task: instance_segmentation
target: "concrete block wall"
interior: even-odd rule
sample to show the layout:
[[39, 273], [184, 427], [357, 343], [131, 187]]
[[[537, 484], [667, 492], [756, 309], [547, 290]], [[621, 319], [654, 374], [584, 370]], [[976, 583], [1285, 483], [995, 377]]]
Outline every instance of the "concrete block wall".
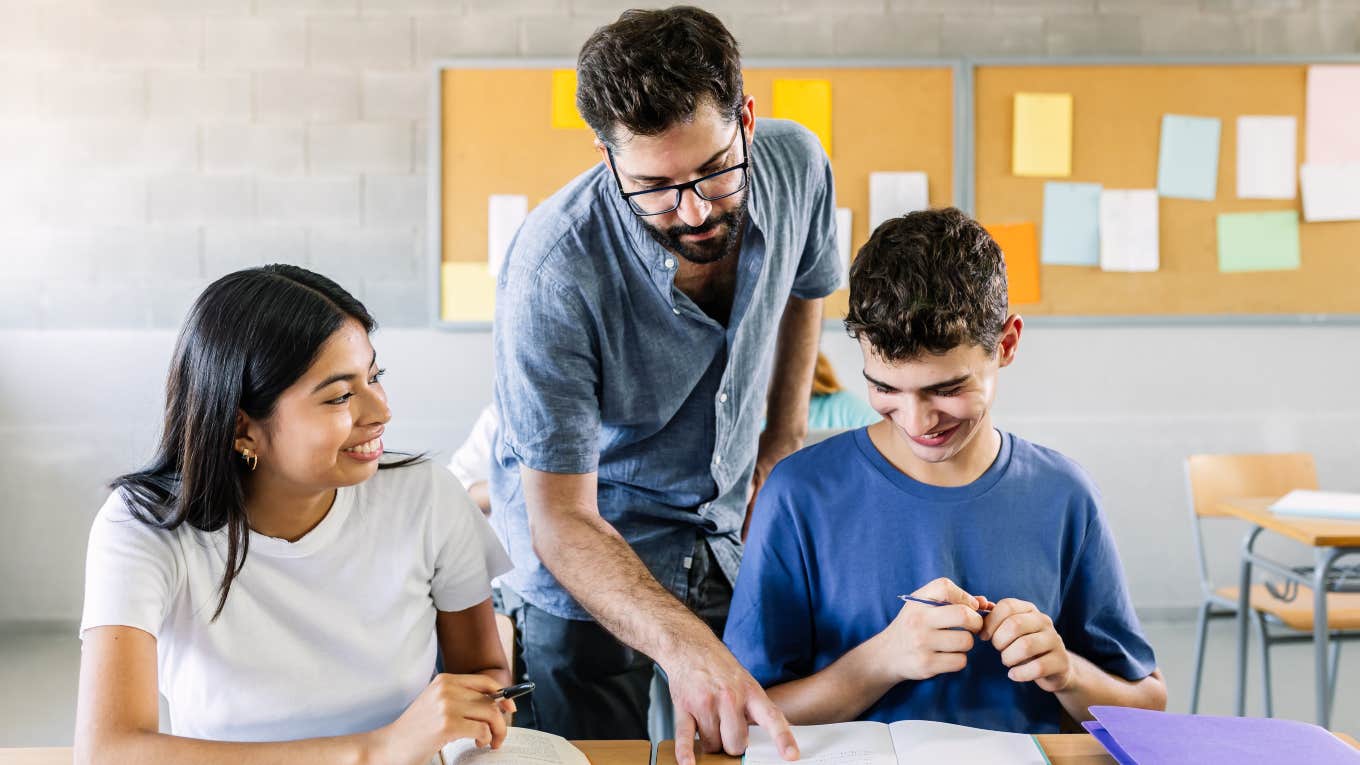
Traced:
[[[427, 102], [434, 58], [461, 56], [572, 56], [588, 34], [630, 4], [611, 0], [0, 0], [0, 378], [0, 622], [78, 618], [86, 535], [111, 478], [144, 462], [157, 436], [165, 371], [177, 326], [191, 300], [209, 280], [245, 266], [294, 261], [331, 275], [362, 298], [386, 328], [376, 338], [396, 416], [388, 433], [393, 446], [444, 455], [462, 439], [491, 394], [491, 347], [487, 332], [451, 333], [427, 329], [425, 265]], [[1007, 371], [997, 411], [1002, 426], [1059, 449], [1087, 467], [1103, 490], [1136, 602], [1142, 609], [1186, 609], [1198, 597], [1181, 484], [1180, 459], [1191, 451], [1307, 449], [1318, 454], [1324, 485], [1360, 490], [1354, 464], [1360, 406], [1348, 382], [1360, 374], [1360, 327], [1032, 327], [1027, 330], [1021, 361]], [[1321, 54], [1360, 51], [1360, 0], [699, 0], [728, 21], [749, 56], [944, 56], [962, 54]], [[858, 348], [830, 324], [822, 345], [853, 392], [860, 392]], [[1235, 529], [1211, 539], [1219, 560], [1228, 561], [1235, 548]], [[1301, 392], [1297, 369], [1310, 373]]]
[[[227, 269], [285, 258], [339, 276], [362, 298], [383, 300], [387, 326], [419, 326], [427, 322], [421, 250], [425, 223], [427, 107], [433, 58], [459, 56], [572, 56], [589, 33], [633, 3], [613, 0], [0, 0], [0, 227], [0, 278], [7, 293], [30, 298], [0, 310], [0, 328], [169, 328], [179, 321], [173, 306]], [[723, 0], [706, 3], [729, 23], [749, 56], [779, 56], [1338, 53], [1360, 50], [1360, 0]]]

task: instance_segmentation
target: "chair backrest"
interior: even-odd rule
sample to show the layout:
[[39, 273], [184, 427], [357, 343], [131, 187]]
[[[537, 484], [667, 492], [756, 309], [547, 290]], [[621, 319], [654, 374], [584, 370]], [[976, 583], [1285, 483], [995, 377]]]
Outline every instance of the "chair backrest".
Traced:
[[1222, 500], [1233, 497], [1250, 497], [1281, 496], [1295, 489], [1318, 489], [1314, 459], [1309, 453], [1282, 453], [1278, 454], [1220, 454], [1192, 455], [1187, 460], [1187, 474], [1192, 512], [1199, 517], [1224, 517], [1215, 507]]
[[1214, 585], [1210, 577], [1200, 522], [1202, 518], [1217, 518], [1230, 517], [1215, 508], [1222, 500], [1235, 497], [1281, 496], [1295, 489], [1314, 489], [1318, 487], [1313, 456], [1307, 453], [1283, 453], [1279, 454], [1201, 454], [1188, 457], [1186, 463], [1186, 477], [1193, 532], [1202, 591], [1206, 599], [1214, 592]]

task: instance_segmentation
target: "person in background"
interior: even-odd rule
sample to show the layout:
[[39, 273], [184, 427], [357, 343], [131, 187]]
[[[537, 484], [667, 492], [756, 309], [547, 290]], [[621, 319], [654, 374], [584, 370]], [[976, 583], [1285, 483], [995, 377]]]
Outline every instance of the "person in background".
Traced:
[[883, 418], [862, 398], [843, 389], [829, 361], [824, 354], [819, 352], [817, 357], [809, 405], [808, 424], [809, 431], [845, 430], [867, 426], [879, 421]]
[[[490, 580], [510, 569], [508, 558], [483, 516], [450, 474], [419, 458], [384, 460], [383, 432], [391, 417], [370, 335], [376, 324], [363, 305], [331, 280], [301, 268], [279, 264], [232, 273], [209, 285], [192, 307], [173, 353], [160, 444], [150, 466], [118, 478], [92, 526], [88, 545], [74, 762], [253, 765], [284, 762], [426, 764], [447, 742], [465, 737], [498, 748], [515, 705], [489, 698], [511, 678], [493, 619]], [[169, 702], [168, 733], [161, 733], [158, 696]], [[437, 646], [450, 673], [433, 676]]]
[[465, 440], [454, 452], [447, 468], [458, 480], [484, 514], [489, 517], [492, 510], [489, 488], [489, 478], [493, 449], [493, 443], [499, 423], [493, 406], [489, 405], [482, 410]]

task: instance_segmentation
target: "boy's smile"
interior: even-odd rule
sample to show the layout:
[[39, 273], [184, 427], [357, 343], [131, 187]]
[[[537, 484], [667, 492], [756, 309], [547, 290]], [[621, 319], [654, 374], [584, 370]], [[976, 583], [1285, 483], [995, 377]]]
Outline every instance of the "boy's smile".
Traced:
[[889, 461], [913, 478], [932, 485], [961, 487], [977, 479], [991, 464], [1001, 443], [991, 424], [990, 409], [994, 399], [998, 370], [1012, 362], [1023, 322], [1014, 315], [1007, 322], [996, 351], [990, 354], [978, 345], [959, 345], [947, 352], [896, 362], [885, 360], [863, 339], [861, 343], [870, 405], [884, 417], [884, 422], [869, 427], [870, 439]]

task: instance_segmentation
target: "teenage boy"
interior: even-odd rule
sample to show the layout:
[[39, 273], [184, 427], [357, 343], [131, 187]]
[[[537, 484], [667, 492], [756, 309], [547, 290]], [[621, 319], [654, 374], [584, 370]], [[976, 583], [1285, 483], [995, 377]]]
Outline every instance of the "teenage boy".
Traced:
[[[725, 633], [726, 642], [794, 725], [862, 720], [927, 719], [1016, 732], [1057, 732], [1063, 716], [1085, 721], [1093, 703], [1164, 709], [1166, 687], [1132, 608], [1114, 543], [1092, 481], [1076, 464], [1056, 452], [994, 428], [991, 415], [1000, 370], [1015, 359], [1023, 321], [1008, 311], [1005, 267], [1000, 249], [982, 227], [954, 208], [913, 213], [881, 224], [853, 262], [847, 330], [861, 343], [870, 403], [885, 419], [802, 450], [778, 464], [760, 493]], [[944, 605], [899, 600], [901, 594]]]

